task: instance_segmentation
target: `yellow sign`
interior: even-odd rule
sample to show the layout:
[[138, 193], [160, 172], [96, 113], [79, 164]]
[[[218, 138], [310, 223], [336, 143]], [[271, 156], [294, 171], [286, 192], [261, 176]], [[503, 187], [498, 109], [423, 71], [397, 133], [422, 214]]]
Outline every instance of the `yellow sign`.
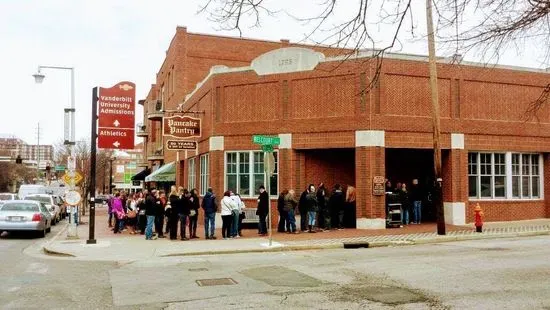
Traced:
[[68, 172], [62, 176], [62, 180], [67, 184], [71, 184], [71, 182], [74, 182], [75, 185], [79, 184], [83, 179], [83, 176], [77, 171], [73, 171], [75, 172]]

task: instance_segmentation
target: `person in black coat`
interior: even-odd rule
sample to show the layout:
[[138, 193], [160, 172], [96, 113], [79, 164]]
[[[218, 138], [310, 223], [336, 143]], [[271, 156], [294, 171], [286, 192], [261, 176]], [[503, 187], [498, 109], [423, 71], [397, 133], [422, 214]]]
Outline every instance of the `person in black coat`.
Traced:
[[167, 206], [166, 211], [166, 216], [168, 217], [168, 221], [170, 240], [176, 240], [177, 238], [178, 222], [179, 218], [178, 213], [178, 209], [180, 208], [181, 200], [179, 196], [175, 184], [171, 188], [171, 192], [169, 197], [169, 201], [170, 207]]
[[260, 194], [258, 198], [258, 204], [256, 213], [259, 217], [259, 234], [264, 236], [268, 233], [267, 228], [266, 218], [269, 212], [269, 196], [267, 192], [266, 193], [265, 188], [263, 185], [259, 187]]
[[[345, 201], [345, 197], [340, 184], [336, 184], [330, 197], [329, 202], [329, 209], [330, 209], [329, 213], [336, 214], [337, 216], [337, 224], [338, 229], [342, 229], [344, 226], [344, 219]], [[330, 219], [324, 223], [329, 227], [325, 226], [326, 229], [331, 229], [330, 225], [331, 223]]]
[[287, 231], [285, 230], [288, 225], [287, 221], [288, 219], [288, 215], [284, 207], [285, 201], [285, 197], [288, 193], [288, 190], [284, 189], [280, 194], [278, 198], [278, 202], [277, 207], [279, 215], [278, 230], [278, 232], [283, 232]]
[[197, 228], [198, 216], [200, 206], [199, 199], [197, 191], [197, 189], [193, 188], [190, 193], [190, 196], [188, 201], [189, 205], [189, 213], [190, 211], [189, 220], [189, 224], [190, 238], [194, 239], [199, 238], [196, 233]]
[[327, 218], [330, 222], [330, 214], [327, 214], [328, 207], [328, 203], [327, 192], [324, 183], [320, 183], [317, 190], [318, 212], [318, 225], [319, 229], [322, 229], [326, 227], [326, 226], [325, 222]]
[[307, 213], [308, 209], [307, 202], [307, 198], [308, 190], [306, 189], [301, 195], [299, 201], [298, 208], [300, 215], [300, 230], [303, 232], [307, 231]]

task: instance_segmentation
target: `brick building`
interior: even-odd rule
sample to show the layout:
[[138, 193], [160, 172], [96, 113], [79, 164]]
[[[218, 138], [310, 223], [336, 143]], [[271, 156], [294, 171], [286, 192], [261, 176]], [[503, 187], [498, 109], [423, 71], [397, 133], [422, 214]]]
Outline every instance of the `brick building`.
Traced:
[[[255, 202], [257, 186], [268, 181], [263, 174], [263, 155], [251, 137], [256, 134], [279, 136], [282, 142], [275, 151], [277, 170], [271, 181], [274, 207], [277, 192], [285, 188], [293, 188], [300, 192], [307, 184], [323, 182], [330, 187], [336, 183], [354, 185], [357, 189], [357, 228], [384, 228], [385, 196], [374, 195], [372, 181], [375, 176], [382, 176], [394, 182], [409, 182], [414, 178], [420, 179], [422, 185], [428, 188], [433, 179], [432, 124], [427, 57], [410, 55], [390, 54], [383, 60], [379, 77], [369, 91], [365, 91], [377, 72], [376, 61], [370, 59], [370, 52], [363, 52], [349, 58], [298, 47], [290, 47], [274, 50], [278, 46], [266, 46], [270, 51], [255, 57], [250, 53], [251, 60], [216, 67], [192, 90], [200, 74], [190, 74], [182, 90], [167, 101], [171, 107], [180, 102], [180, 95], [187, 94], [182, 111], [202, 111], [202, 134], [197, 152], [180, 152], [176, 182], [187, 187], [198, 187], [201, 193], [210, 185], [219, 193], [228, 188], [238, 191], [252, 206]], [[540, 111], [538, 120], [525, 121], [525, 113], [530, 102], [539, 97], [548, 83], [548, 72], [523, 68], [502, 67], [488, 68], [472, 63], [451, 64], [449, 60], [441, 58], [438, 65], [441, 121], [445, 218], [448, 223], [461, 224], [472, 221], [474, 203], [480, 202], [488, 221], [515, 220], [550, 217], [550, 191], [545, 191], [545, 184], [550, 184], [550, 130], [550, 108], [546, 106]], [[166, 162], [174, 162], [176, 155], [163, 152], [158, 158]], [[158, 99], [158, 89], [154, 86], [145, 102]], [[218, 52], [238, 53], [247, 49], [223, 47]], [[428, 219], [433, 212], [428, 204], [425, 210]], [[213, 37], [222, 41], [240, 40]], [[225, 63], [213, 60], [209, 65]], [[156, 141], [163, 141], [159, 131]]]

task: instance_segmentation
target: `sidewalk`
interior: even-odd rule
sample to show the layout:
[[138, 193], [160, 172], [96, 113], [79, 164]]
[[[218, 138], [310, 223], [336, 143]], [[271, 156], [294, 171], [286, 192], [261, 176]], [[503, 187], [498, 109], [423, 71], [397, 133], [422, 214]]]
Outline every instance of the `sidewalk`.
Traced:
[[[185, 241], [162, 239], [147, 241], [142, 234], [131, 235], [126, 232], [122, 234], [113, 234], [107, 226], [106, 210], [98, 209], [96, 220], [96, 235], [97, 245], [87, 245], [85, 241], [88, 237], [88, 225], [79, 225], [78, 230], [79, 240], [67, 240], [65, 232], [44, 246], [44, 250], [47, 254], [71, 257], [84, 260], [105, 261], [132, 261], [156, 257], [256, 252], [266, 252], [319, 249], [353, 247], [375, 247], [397, 245], [405, 245], [491, 238], [499, 238], [550, 234], [550, 219], [510, 222], [485, 223], [483, 233], [475, 233], [472, 226], [455, 226], [447, 225], [447, 233], [444, 237], [436, 235], [436, 224], [409, 225], [402, 228], [379, 230], [361, 230], [349, 229], [326, 232], [294, 234], [273, 233], [273, 242], [270, 247], [267, 238], [258, 238], [256, 229], [244, 229], [242, 238], [226, 240], [221, 240], [221, 233], [218, 228], [216, 234], [219, 240], [203, 240], [204, 230], [202, 226], [198, 227], [198, 232], [201, 239]], [[88, 220], [87, 216], [84, 221]]]

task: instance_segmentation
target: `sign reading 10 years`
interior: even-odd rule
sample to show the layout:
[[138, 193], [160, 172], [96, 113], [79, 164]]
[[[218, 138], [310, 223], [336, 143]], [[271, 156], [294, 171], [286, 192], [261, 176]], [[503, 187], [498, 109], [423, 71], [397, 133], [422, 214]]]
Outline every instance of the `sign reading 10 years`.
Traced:
[[198, 118], [194, 118], [186, 116], [181, 116], [177, 115], [175, 116], [167, 117], [163, 118], [163, 136], [168, 138], [166, 144], [166, 148], [169, 150], [195, 150], [197, 147], [197, 141], [186, 140], [192, 138], [199, 138], [201, 135], [201, 120]]

